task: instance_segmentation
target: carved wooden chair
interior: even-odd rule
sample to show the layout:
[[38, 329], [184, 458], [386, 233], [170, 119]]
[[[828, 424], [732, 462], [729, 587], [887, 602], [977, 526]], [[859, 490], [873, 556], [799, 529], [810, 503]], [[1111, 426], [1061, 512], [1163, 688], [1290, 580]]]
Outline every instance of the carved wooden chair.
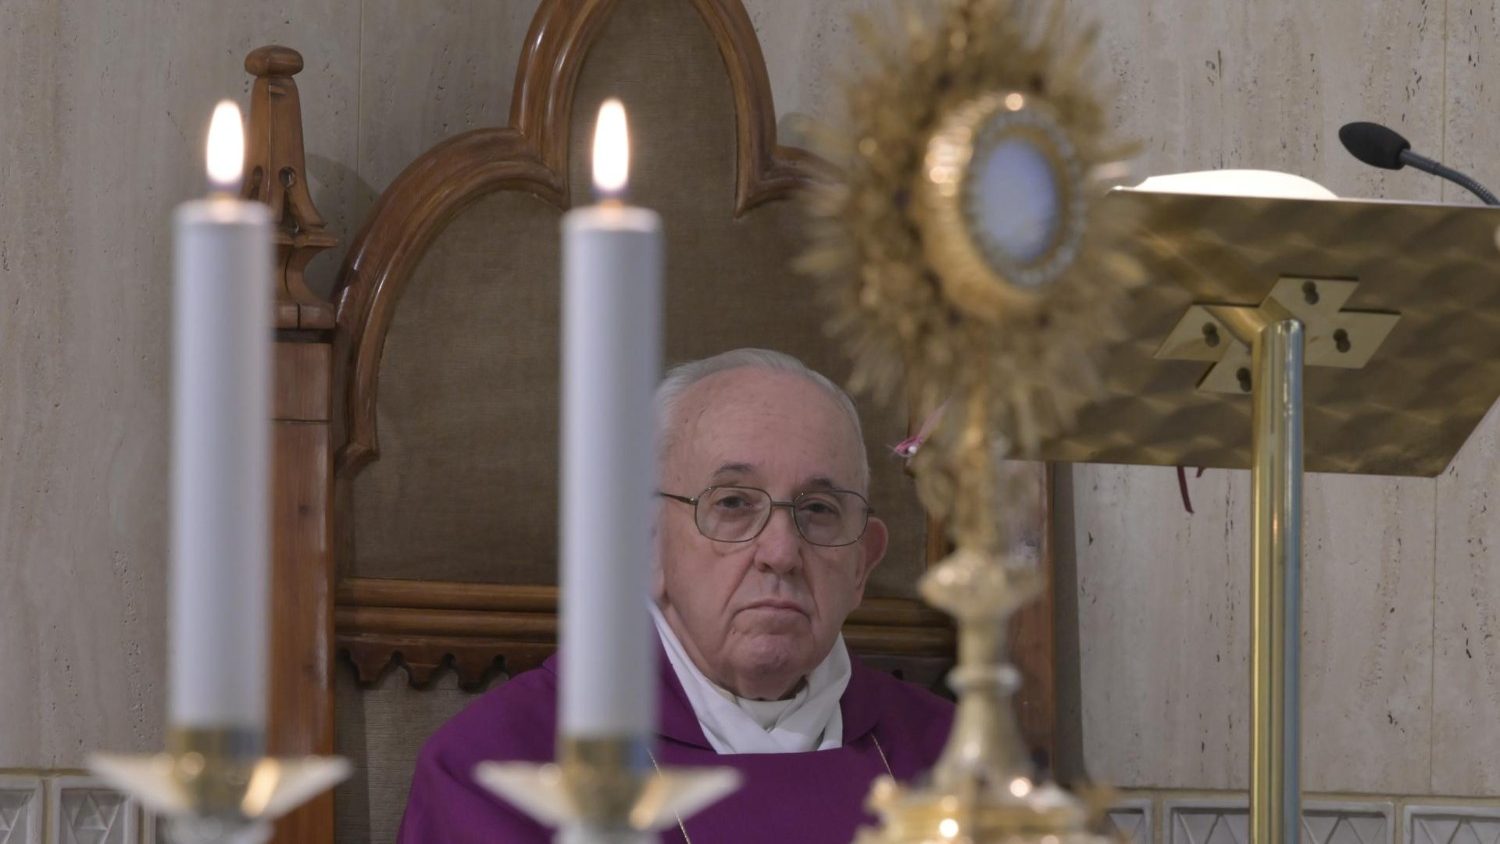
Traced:
[[[660, 211], [667, 231], [666, 359], [673, 363], [744, 345], [780, 348], [839, 381], [849, 370], [841, 351], [825, 338], [812, 284], [788, 267], [801, 248], [795, 191], [828, 174], [828, 166], [802, 150], [779, 146], [762, 52], [740, 0], [546, 0], [536, 13], [518, 69], [509, 126], [476, 130], [443, 141], [420, 156], [386, 189], [350, 246], [336, 288], [336, 306], [311, 294], [301, 277], [310, 258], [333, 244], [308, 196], [295, 82], [302, 59], [284, 47], [256, 50], [245, 63], [254, 81], [247, 193], [270, 203], [282, 222], [278, 309], [271, 737], [273, 753], [336, 752], [352, 757], [360, 772], [333, 800], [323, 799], [281, 822], [277, 841], [311, 844], [346, 841], [389, 840], [400, 817], [415, 751], [426, 736], [485, 686], [537, 664], [555, 648], [558, 360], [558, 220], [567, 206], [588, 200], [588, 126], [605, 95], [622, 96], [633, 124], [632, 200]], [[891, 548], [845, 634], [865, 660], [934, 686], [952, 662], [953, 635], [945, 617], [921, 604], [914, 587], [927, 564], [944, 552], [891, 448], [908, 430], [904, 411], [860, 401], [873, 468], [873, 503], [893, 527]], [[1045, 749], [1052, 743], [1051, 604], [1019, 618], [1015, 649], [1028, 685], [1018, 704], [1030, 742]]]

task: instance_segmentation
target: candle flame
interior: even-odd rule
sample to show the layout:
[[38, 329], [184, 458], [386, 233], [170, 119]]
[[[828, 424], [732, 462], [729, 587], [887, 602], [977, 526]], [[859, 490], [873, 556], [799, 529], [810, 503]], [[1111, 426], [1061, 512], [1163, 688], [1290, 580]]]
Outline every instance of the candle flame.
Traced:
[[610, 98], [601, 105], [595, 131], [593, 151], [593, 175], [596, 189], [603, 195], [615, 195], [623, 192], [628, 181], [629, 159], [629, 140], [625, 110], [619, 99]]
[[217, 190], [237, 192], [242, 172], [245, 152], [245, 142], [242, 121], [238, 106], [230, 100], [222, 100], [215, 107], [209, 130], [206, 157], [208, 176]]

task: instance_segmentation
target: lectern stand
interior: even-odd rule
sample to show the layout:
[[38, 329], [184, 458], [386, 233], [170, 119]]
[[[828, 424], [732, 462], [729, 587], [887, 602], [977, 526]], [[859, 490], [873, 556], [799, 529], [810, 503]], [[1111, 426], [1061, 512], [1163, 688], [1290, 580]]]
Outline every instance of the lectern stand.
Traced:
[[1110, 213], [1135, 222], [1131, 250], [1151, 281], [1134, 294], [1120, 314], [1129, 336], [1101, 356], [1108, 397], [1086, 410], [1075, 429], [1042, 448], [1046, 460], [1252, 469], [1253, 492], [1250, 837], [1255, 844], [1283, 844], [1299, 841], [1299, 677], [1302, 471], [1434, 476], [1443, 471], [1500, 393], [1500, 209], [1369, 201], [1246, 198], [1118, 190], [1103, 200]]

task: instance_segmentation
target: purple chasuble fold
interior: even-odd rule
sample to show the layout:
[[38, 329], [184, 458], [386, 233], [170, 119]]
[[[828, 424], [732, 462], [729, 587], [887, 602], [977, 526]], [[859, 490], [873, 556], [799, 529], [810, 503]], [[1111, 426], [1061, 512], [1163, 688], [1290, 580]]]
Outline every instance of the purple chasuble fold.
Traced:
[[[863, 808], [873, 779], [889, 771], [904, 782], [929, 769], [940, 753], [951, 726], [954, 705], [945, 699], [866, 666], [851, 654], [853, 674], [840, 702], [845, 743], [839, 748], [798, 753], [720, 755], [712, 749], [671, 666], [659, 651], [660, 711], [656, 759], [665, 767], [731, 766], [742, 772], [743, 784], [735, 793], [662, 833], [662, 841], [671, 844], [764, 844], [771, 842], [848, 844], [859, 826], [875, 821]], [[556, 654], [536, 670], [523, 673], [480, 696], [427, 740], [419, 753], [398, 844], [545, 844], [554, 833], [473, 782], [472, 771], [480, 761], [551, 761], [554, 757], [558, 676]]]

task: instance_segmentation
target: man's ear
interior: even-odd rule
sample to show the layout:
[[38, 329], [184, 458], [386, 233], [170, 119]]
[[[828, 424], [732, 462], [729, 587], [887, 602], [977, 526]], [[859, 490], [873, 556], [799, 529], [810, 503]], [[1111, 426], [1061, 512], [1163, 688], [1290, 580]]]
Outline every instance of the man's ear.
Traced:
[[665, 606], [666, 598], [665, 577], [663, 564], [658, 556], [653, 565], [651, 585], [651, 597], [658, 606]]
[[653, 555], [651, 578], [651, 597], [658, 606], [663, 606], [665, 602], [665, 578], [660, 527], [660, 519], [658, 514], [658, 518], [652, 521], [651, 537], [652, 541]]
[[858, 587], [861, 598], [869, 576], [885, 555], [888, 546], [889, 532], [885, 523], [877, 517], [872, 516], [860, 541], [862, 556], [858, 582]]

